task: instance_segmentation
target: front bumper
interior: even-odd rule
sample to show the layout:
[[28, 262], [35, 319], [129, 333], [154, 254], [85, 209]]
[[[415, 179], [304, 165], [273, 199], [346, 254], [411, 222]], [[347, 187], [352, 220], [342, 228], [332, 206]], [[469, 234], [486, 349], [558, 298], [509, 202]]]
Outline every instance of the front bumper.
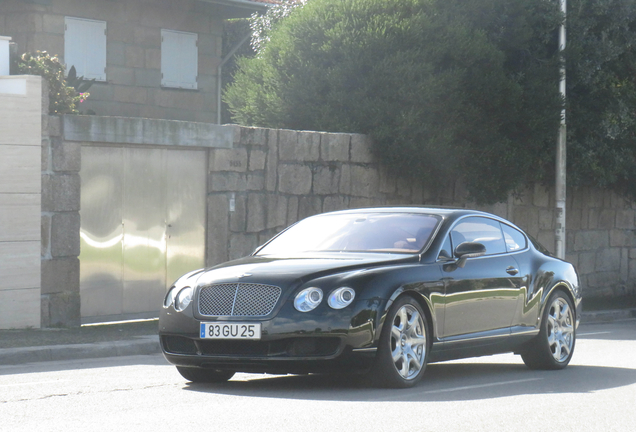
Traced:
[[[353, 307], [350, 311], [334, 310], [327, 307], [307, 313], [297, 312], [290, 303], [282, 307], [275, 316], [267, 319], [233, 318], [219, 318], [201, 319], [193, 316], [191, 311], [176, 312], [173, 308], [162, 309], [159, 321], [159, 333], [162, 350], [166, 359], [175, 366], [208, 368], [241, 372], [278, 373], [298, 373], [366, 370], [371, 367], [375, 354], [375, 311]], [[200, 323], [213, 321], [226, 322], [260, 322], [262, 327], [261, 340], [200, 339]]]

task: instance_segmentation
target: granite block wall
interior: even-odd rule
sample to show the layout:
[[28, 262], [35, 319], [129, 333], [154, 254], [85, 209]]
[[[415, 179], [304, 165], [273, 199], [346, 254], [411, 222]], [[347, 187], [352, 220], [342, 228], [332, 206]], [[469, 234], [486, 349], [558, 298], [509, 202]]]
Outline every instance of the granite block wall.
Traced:
[[41, 322], [43, 327], [70, 326], [79, 326], [81, 317], [80, 306], [79, 276], [80, 230], [80, 181], [79, 172], [81, 165], [81, 147], [79, 143], [65, 140], [62, 135], [63, 131], [62, 118], [57, 116], [47, 116], [47, 126], [42, 141], [42, 161], [41, 172], [42, 190], [41, 239], [42, 243], [41, 258]]
[[[533, 185], [502, 203], [479, 207], [465, 200], [465, 188], [458, 184], [450, 184], [446, 190], [434, 193], [413, 172], [397, 177], [389, 174], [373, 157], [369, 139], [363, 135], [270, 129], [182, 122], [89, 116], [47, 117], [47, 134], [42, 141], [42, 211], [41, 220], [42, 242], [42, 326], [76, 325], [80, 322], [79, 281], [79, 178], [81, 146], [91, 142], [121, 146], [156, 145], [205, 148], [208, 160], [206, 242], [206, 265], [212, 265], [247, 255], [287, 226], [305, 217], [322, 212], [350, 208], [384, 205], [439, 205], [476, 208], [510, 219], [550, 249], [554, 249], [554, 192], [549, 186]], [[600, 297], [633, 293], [636, 285], [636, 210], [632, 203], [606, 191], [591, 189], [569, 189], [567, 208], [567, 259], [575, 264], [579, 272], [587, 301]]]
[[[207, 263], [211, 265], [248, 254], [285, 227], [305, 217], [318, 213], [342, 209], [382, 205], [440, 205], [481, 209], [507, 218], [525, 230], [551, 251], [555, 249], [554, 188], [539, 184], [533, 185], [505, 202], [487, 206], [478, 206], [467, 201], [465, 191], [461, 184], [452, 184], [444, 191], [433, 193], [412, 173], [397, 177], [390, 175], [373, 157], [368, 137], [356, 134], [343, 134], [226, 126], [234, 128], [233, 149], [210, 149], [210, 164], [208, 214], [208, 244]], [[636, 285], [636, 210], [633, 204], [612, 193], [592, 188], [570, 188], [568, 192], [567, 212], [567, 260], [576, 264], [587, 298], [634, 294]]]

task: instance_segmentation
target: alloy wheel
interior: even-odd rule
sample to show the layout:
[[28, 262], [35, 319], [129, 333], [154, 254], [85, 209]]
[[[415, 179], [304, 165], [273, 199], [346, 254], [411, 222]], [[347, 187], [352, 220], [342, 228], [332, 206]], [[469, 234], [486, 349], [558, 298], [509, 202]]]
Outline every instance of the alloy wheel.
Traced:
[[548, 314], [547, 336], [548, 342], [552, 355], [557, 362], [562, 362], [568, 359], [572, 350], [574, 341], [573, 313], [567, 302], [562, 297], [556, 297], [550, 307]]
[[392, 324], [390, 340], [391, 354], [395, 368], [403, 379], [409, 380], [417, 377], [420, 371], [426, 365], [426, 349], [427, 345], [425, 325], [422, 316], [415, 307], [410, 304], [405, 304], [399, 309], [394, 318]]

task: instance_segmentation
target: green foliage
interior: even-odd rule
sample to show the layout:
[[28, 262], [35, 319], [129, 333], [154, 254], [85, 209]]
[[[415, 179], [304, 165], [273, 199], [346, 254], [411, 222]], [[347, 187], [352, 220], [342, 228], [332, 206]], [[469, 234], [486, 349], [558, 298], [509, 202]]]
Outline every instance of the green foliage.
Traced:
[[76, 71], [75, 66], [71, 66], [71, 67], [66, 78], [66, 82], [67, 86], [73, 87], [77, 92], [81, 94], [87, 92], [96, 80], [97, 79], [87, 80], [82, 76], [78, 77]]
[[[223, 58], [239, 43], [250, 33], [250, 21], [247, 19], [233, 19], [224, 21], [224, 27], [222, 53]], [[233, 82], [233, 76], [237, 70], [236, 59], [240, 57], [253, 57], [255, 53], [251, 48], [249, 43], [244, 43], [236, 52], [225, 64], [222, 69], [222, 84]], [[231, 122], [231, 117], [227, 105], [224, 101], [222, 104], [221, 121], [222, 124]]]
[[69, 82], [65, 79], [64, 74], [65, 68], [63, 64], [59, 62], [58, 57], [52, 57], [46, 52], [37, 51], [35, 54], [25, 53], [16, 62], [15, 69], [17, 74], [40, 75], [47, 81], [49, 90], [49, 114], [79, 114], [78, 105], [84, 101], [90, 94], [85, 92], [92, 84], [92, 81], [87, 81], [82, 78], [76, 76], [74, 66], [69, 73]]
[[568, 160], [568, 180], [570, 184], [599, 186], [612, 189], [630, 199], [636, 198], [636, 30], [636, 3], [625, 0], [570, 0], [568, 12], [568, 43], [566, 51], [567, 80]]
[[[308, 0], [281, 0], [279, 4], [271, 5], [265, 14], [254, 13], [249, 19], [239, 19], [227, 20], [224, 22], [223, 45], [223, 59], [246, 35], [251, 34], [251, 40], [250, 44], [244, 43], [227, 62], [222, 69], [222, 80], [223, 86], [227, 83], [233, 83], [233, 76], [237, 70], [237, 64], [236, 59], [240, 57], [253, 58], [269, 40], [269, 34], [278, 22], [287, 16], [296, 8], [303, 5]], [[227, 103], [222, 102], [221, 123], [227, 123], [231, 122], [231, 115], [228, 109]]]
[[521, 188], [529, 181], [541, 180], [553, 164], [554, 144], [559, 120], [561, 101], [558, 92], [558, 65], [555, 37], [560, 19], [557, 2], [538, 0], [484, 0], [469, 2], [460, 0], [312, 0], [279, 22], [269, 34], [269, 40], [255, 58], [241, 59], [234, 83], [227, 88], [225, 98], [236, 121], [242, 124], [301, 129], [365, 133], [374, 137], [374, 153], [395, 172], [409, 172], [433, 186], [444, 186], [460, 179], [466, 184], [471, 198], [479, 202], [493, 202], [504, 199], [510, 191]]

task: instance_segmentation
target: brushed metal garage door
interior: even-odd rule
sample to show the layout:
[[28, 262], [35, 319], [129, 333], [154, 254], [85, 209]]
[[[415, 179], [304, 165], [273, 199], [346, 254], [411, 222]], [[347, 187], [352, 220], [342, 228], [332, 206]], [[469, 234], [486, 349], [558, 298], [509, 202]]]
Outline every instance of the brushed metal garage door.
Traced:
[[167, 285], [186, 272], [203, 266], [205, 250], [206, 154], [204, 150], [185, 150], [84, 146], [82, 150], [80, 287], [82, 323], [157, 316]]

